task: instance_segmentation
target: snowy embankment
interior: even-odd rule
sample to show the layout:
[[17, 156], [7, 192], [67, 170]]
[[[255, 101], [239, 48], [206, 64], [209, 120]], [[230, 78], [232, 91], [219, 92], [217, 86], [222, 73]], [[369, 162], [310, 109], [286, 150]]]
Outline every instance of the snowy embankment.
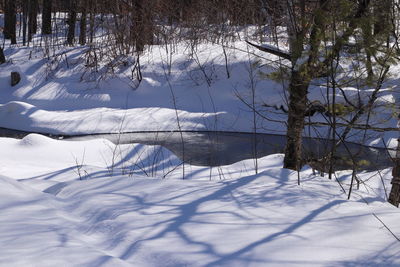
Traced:
[[[140, 84], [129, 78], [131, 66], [122, 66], [112, 74], [108, 74], [103, 78], [99, 78], [102, 73], [93, 73], [99, 80], [94, 81], [84, 75], [91, 71], [83, 67], [86, 47], [60, 50], [62, 56], [57, 63], [44, 59], [40, 50], [35, 52], [31, 60], [26, 60], [30, 53], [30, 48], [9, 48], [5, 52], [12, 63], [3, 64], [0, 70], [0, 82], [2, 86], [0, 93], [0, 126], [16, 129], [38, 131], [55, 134], [72, 134], [170, 130], [178, 130], [175, 107], [178, 111], [178, 116], [183, 130], [203, 130], [252, 131], [251, 118], [251, 110], [238, 98], [238, 94], [247, 99], [249, 94], [248, 77], [249, 64], [246, 53], [234, 50], [230, 52], [233, 61], [230, 65], [231, 78], [227, 79], [221, 47], [216, 45], [204, 45], [199, 48], [202, 66], [190, 60], [183, 43], [174, 54], [170, 73], [168, 73], [164, 62], [167, 56], [163, 47], [153, 46], [152, 52], [145, 53], [141, 61], [143, 65], [143, 79]], [[282, 102], [280, 85], [264, 79], [258, 86], [271, 90], [266, 98], [276, 97]], [[22, 80], [17, 86], [11, 87], [9, 83], [11, 70], [22, 73]], [[283, 133], [285, 129], [279, 125], [271, 128]], [[210, 85], [205, 81], [210, 79]]]
[[[282, 155], [269, 156], [259, 160], [260, 173], [254, 176], [254, 162], [249, 160], [218, 168], [185, 166], [188, 180], [180, 180], [182, 168], [178, 159], [164, 148], [138, 145], [125, 145], [115, 146], [106, 140], [70, 142], [53, 140], [39, 135], [30, 135], [21, 140], [0, 138], [0, 193], [2, 197], [0, 219], [0, 265], [17, 266], [234, 266], [398, 266], [400, 262], [400, 242], [395, 238], [400, 236], [399, 210], [386, 203], [384, 187], [378, 173], [364, 173], [359, 176], [364, 181], [359, 190], [354, 191], [349, 202], [337, 182], [311, 174], [311, 170], [305, 168], [301, 173], [301, 185], [297, 186], [297, 173], [282, 169]], [[347, 191], [350, 173], [344, 172], [337, 174]], [[385, 169], [382, 173], [385, 184], [389, 188], [390, 172]], [[146, 173], [155, 177], [144, 177]]]
[[[175, 110], [167, 108], [138, 108], [130, 110], [126, 110], [106, 108], [95, 108], [86, 110], [70, 111], [52, 111], [40, 110], [35, 106], [21, 102], [14, 101], [0, 106], [0, 121], [5, 123], [1, 125], [6, 128], [15, 129], [31, 132], [47, 133], [65, 135], [73, 135], [103, 133], [113, 133], [143, 131], [169, 131], [178, 130]], [[208, 130], [207, 126], [213, 123], [215, 119], [223, 119], [229, 116], [223, 113], [191, 113], [179, 110], [178, 114], [181, 130]]]

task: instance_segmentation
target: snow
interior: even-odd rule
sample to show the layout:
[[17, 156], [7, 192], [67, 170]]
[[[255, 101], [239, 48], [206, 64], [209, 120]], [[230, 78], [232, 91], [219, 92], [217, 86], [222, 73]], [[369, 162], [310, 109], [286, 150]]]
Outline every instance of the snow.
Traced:
[[[301, 171], [301, 185], [297, 186], [297, 173], [282, 168], [282, 155], [272, 155], [259, 160], [260, 172], [255, 176], [253, 161], [249, 160], [211, 170], [207, 167], [186, 166], [187, 179], [181, 180], [181, 166], [163, 179], [161, 175], [146, 177], [137, 173], [124, 174], [122, 165], [139, 154], [154, 158], [154, 147], [139, 145], [125, 145], [115, 146], [106, 140], [96, 140], [73, 142], [54, 140], [33, 133], [21, 140], [0, 138], [0, 171], [0, 193], [2, 197], [0, 217], [0, 264], [18, 266], [100, 266], [302, 266], [306, 265], [319, 266], [395, 266], [400, 264], [400, 244], [375, 216], [379, 218], [396, 236], [400, 236], [400, 228], [398, 222], [399, 210], [385, 202], [383, 189], [379, 176], [373, 173], [364, 173], [359, 177], [366, 182], [359, 190], [355, 190], [349, 202], [336, 181], [313, 175], [311, 170], [306, 168]], [[116, 161], [122, 160], [111, 173], [107, 162], [111, 161], [116, 147], [120, 148]], [[180, 166], [179, 160], [173, 155], [164, 151], [171, 163], [170, 167]], [[339, 173], [347, 190], [350, 172]], [[389, 169], [383, 172], [387, 187], [390, 180]], [[77, 170], [81, 165], [85, 175], [80, 177]], [[226, 173], [225, 179], [220, 180], [218, 173]]]
[[[84, 110], [68, 111], [52, 111], [42, 110], [32, 105], [22, 102], [12, 101], [0, 106], [0, 122], [3, 127], [8, 128], [29, 131], [46, 133], [75, 135], [84, 134], [130, 132], [147, 130], [166, 131], [177, 130], [177, 120], [175, 110], [167, 108], [160, 108], [156, 107], [148, 108], [137, 108], [133, 110], [129, 110], [105, 108], [96, 108]], [[208, 126], [216, 120], [221, 120], [221, 123], [230, 116], [224, 112], [213, 113], [191, 113], [179, 110], [178, 113], [182, 130], [209, 130]]]

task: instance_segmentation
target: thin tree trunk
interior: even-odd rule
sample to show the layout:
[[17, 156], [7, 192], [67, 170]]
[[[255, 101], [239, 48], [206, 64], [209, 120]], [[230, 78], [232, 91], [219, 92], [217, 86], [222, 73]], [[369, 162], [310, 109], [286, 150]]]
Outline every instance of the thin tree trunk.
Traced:
[[395, 165], [392, 172], [393, 177], [392, 182], [392, 186], [388, 201], [395, 206], [398, 207], [400, 202], [400, 139], [399, 137], [398, 142], [396, 156], [394, 161]]
[[42, 19], [42, 34], [51, 34], [52, 32], [51, 20], [52, 16], [52, 0], [43, 0]]
[[131, 30], [131, 38], [133, 39], [135, 46], [136, 51], [141, 52], [144, 50], [145, 41], [144, 22], [144, 15], [143, 0], [133, 0], [132, 2], [133, 9], [132, 11], [133, 27]]
[[10, 11], [10, 0], [5, 0], [4, 17], [4, 27], [3, 34], [5, 39], [9, 39], [11, 38], [10, 29], [10, 20], [11, 16]]
[[367, 72], [367, 80], [368, 84], [373, 82], [373, 78], [374, 72], [373, 74], [372, 58], [373, 54], [372, 47], [372, 30], [371, 23], [370, 21], [366, 21], [362, 24], [362, 28], [364, 47], [366, 55], [366, 60], [365, 64]]
[[37, 0], [29, 0], [28, 11], [28, 42], [32, 41], [33, 33], [34, 35], [37, 31], [37, 12], [38, 4]]
[[22, 4], [22, 8], [23, 28], [23, 43], [24, 47], [26, 45], [27, 37], [27, 28], [28, 16], [29, 2], [25, 1], [24, 0]]
[[77, 13], [76, 12], [76, 0], [71, 0], [70, 2], [69, 11], [68, 22], [68, 26], [67, 41], [68, 45], [73, 45], [75, 40], [75, 29]]
[[93, 41], [95, 33], [95, 21], [96, 7], [97, 7], [93, 1], [91, 0], [90, 0], [89, 5], [91, 8], [90, 7], [89, 22], [89, 27], [90, 39], [90, 43], [93, 43]]
[[86, 1], [83, 3], [81, 16], [80, 23], [80, 27], [79, 44], [81, 45], [85, 45], [86, 43], [86, 38], [87, 20], [87, 10]]
[[39, 9], [39, 5], [38, 0], [33, 0], [33, 8], [32, 15], [33, 13], [32, 20], [33, 18], [32, 27], [32, 31], [35, 35], [37, 33], [38, 29], [37, 17], [38, 15]]
[[16, 44], [16, 1], [14, 0], [5, 0], [5, 6], [4, 27], [4, 38], [7, 39], [11, 39], [11, 44]]
[[0, 64], [2, 64], [6, 62], [6, 57], [5, 59], [4, 51], [2, 47], [0, 47]]

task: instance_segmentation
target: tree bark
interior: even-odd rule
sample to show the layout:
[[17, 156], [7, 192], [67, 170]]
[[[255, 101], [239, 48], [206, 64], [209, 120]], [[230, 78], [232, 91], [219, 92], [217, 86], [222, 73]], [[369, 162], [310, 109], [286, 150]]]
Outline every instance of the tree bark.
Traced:
[[299, 170], [301, 166], [302, 142], [302, 133], [304, 126], [304, 120], [307, 107], [307, 97], [309, 82], [301, 75], [299, 71], [293, 71], [292, 73], [289, 90], [290, 90], [287, 128], [285, 152], [284, 164], [284, 168]]
[[52, 0], [43, 0], [42, 17], [42, 34], [51, 34], [52, 32], [51, 20], [52, 16]]

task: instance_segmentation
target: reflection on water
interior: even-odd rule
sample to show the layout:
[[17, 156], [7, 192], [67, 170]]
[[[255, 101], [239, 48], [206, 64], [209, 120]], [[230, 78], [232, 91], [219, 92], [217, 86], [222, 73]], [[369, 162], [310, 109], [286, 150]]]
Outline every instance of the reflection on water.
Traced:
[[[181, 133], [177, 132], [159, 132], [155, 133], [136, 133], [116, 134], [98, 135], [97, 137], [105, 138], [115, 143], [125, 144], [138, 143], [152, 145], [160, 145], [165, 147], [182, 159], [184, 146], [185, 151], [185, 161], [193, 165], [208, 166], [218, 166], [231, 164], [245, 159], [258, 158], [268, 155], [278, 153], [283, 153], [286, 141], [286, 137], [281, 135], [265, 134], [238, 133], [220, 132], [182, 132], [184, 143], [182, 147], [181, 137]], [[351, 168], [353, 163], [352, 156], [359, 165], [359, 170], [374, 170], [378, 168], [384, 168], [393, 166], [391, 160], [386, 150], [381, 148], [376, 148], [364, 146], [353, 143], [346, 143], [337, 147], [336, 152], [336, 170], [347, 169]], [[324, 139], [303, 138], [303, 158], [321, 158], [329, 152], [333, 144], [332, 141]], [[69, 138], [66, 140], [83, 140], [94, 137], [83, 136]]]
[[[286, 136], [267, 134], [237, 133], [231, 132], [182, 132], [184, 143], [182, 147], [181, 137], [181, 133], [177, 132], [144, 132], [142, 133], [104, 134], [80, 136], [65, 136], [64, 139], [73, 141], [78, 140], [85, 140], [97, 138], [105, 138], [116, 144], [125, 144], [138, 143], [152, 145], [161, 145], [168, 149], [182, 159], [183, 147], [185, 151], [185, 161], [193, 165], [206, 166], [218, 166], [231, 164], [245, 159], [258, 158], [268, 155], [278, 153], [283, 153], [286, 140]], [[353, 143], [346, 143], [339, 146], [336, 151], [337, 159], [335, 165], [335, 170], [350, 169], [353, 162], [352, 157], [360, 165], [358, 170], [374, 170], [380, 168], [392, 167], [392, 163], [390, 157], [385, 149], [364, 146]], [[303, 138], [303, 153], [305, 158], [320, 158], [327, 154], [333, 143], [327, 139]], [[29, 133], [5, 129], [0, 129], [0, 136], [4, 136], [21, 138]], [[51, 136], [55, 138], [61, 138], [58, 136]]]

